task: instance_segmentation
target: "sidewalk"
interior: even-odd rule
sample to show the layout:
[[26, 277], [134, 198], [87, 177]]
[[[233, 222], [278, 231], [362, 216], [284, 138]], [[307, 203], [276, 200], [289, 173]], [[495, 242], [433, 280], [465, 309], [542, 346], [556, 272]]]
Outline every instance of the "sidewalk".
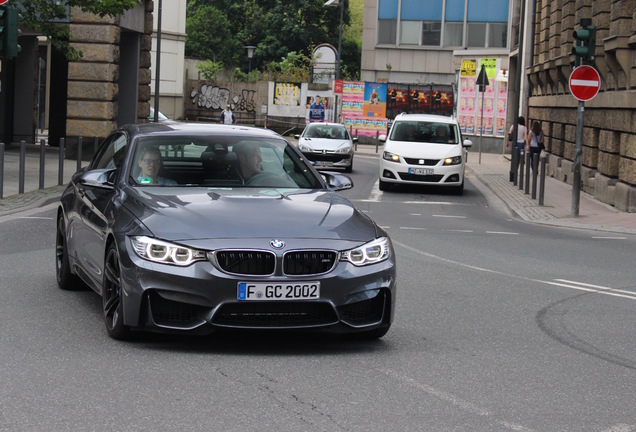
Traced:
[[[571, 217], [572, 195], [572, 187], [548, 176], [545, 183], [544, 205], [540, 207], [537, 193], [537, 199], [531, 199], [531, 191], [527, 194], [509, 181], [510, 162], [508, 157], [498, 154], [482, 153], [480, 164], [478, 152], [472, 151], [469, 155], [466, 171], [468, 180], [485, 195], [491, 205], [498, 207], [512, 215], [529, 222], [565, 227], [589, 229], [617, 233], [636, 234], [636, 213], [624, 213], [598, 201], [584, 192], [580, 194], [578, 217]], [[26, 209], [39, 207], [57, 201], [77, 167], [77, 162], [73, 160], [64, 160], [63, 185], [57, 186], [59, 163], [57, 148], [46, 146], [45, 167], [45, 189], [39, 189], [39, 145], [30, 145], [25, 160], [26, 169], [24, 194], [18, 194], [18, 181], [19, 147], [15, 146], [5, 150], [4, 179], [3, 199], [0, 199], [0, 217]], [[368, 144], [358, 144], [356, 154], [377, 157], [382, 154], [382, 147]], [[82, 167], [88, 163], [83, 161]]]

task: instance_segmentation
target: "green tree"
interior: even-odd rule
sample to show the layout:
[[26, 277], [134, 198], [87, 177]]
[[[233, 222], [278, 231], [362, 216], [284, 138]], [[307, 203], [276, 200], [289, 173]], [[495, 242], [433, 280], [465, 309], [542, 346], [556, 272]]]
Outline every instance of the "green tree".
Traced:
[[142, 0], [59, 0], [55, 1], [47, 0], [18, 0], [15, 5], [20, 11], [24, 28], [32, 29], [49, 38], [53, 46], [62, 51], [69, 59], [81, 57], [82, 53], [67, 44], [70, 37], [69, 24], [62, 22], [68, 19], [68, 12], [71, 7], [78, 7], [85, 12], [93, 13], [102, 17], [107, 16], [118, 16], [140, 4]]
[[[292, 52], [306, 56], [311, 56], [311, 49], [317, 45], [326, 42], [337, 47], [340, 17], [340, 8], [324, 7], [324, 0], [190, 0], [188, 3], [186, 29], [188, 36], [186, 43], [186, 55], [194, 57], [214, 59], [232, 67], [238, 66], [246, 71], [248, 63], [244, 46], [252, 45], [257, 47], [252, 60], [252, 70], [259, 69], [264, 71], [272, 62], [276, 64]], [[194, 19], [199, 10], [214, 8], [217, 13], [204, 24]], [[344, 24], [349, 24], [349, 9], [345, 8]], [[232, 57], [224, 50], [227, 45], [232, 47], [230, 51]], [[224, 36], [220, 39], [216, 33], [220, 33]], [[191, 38], [194, 40], [191, 44], [187, 41]]]

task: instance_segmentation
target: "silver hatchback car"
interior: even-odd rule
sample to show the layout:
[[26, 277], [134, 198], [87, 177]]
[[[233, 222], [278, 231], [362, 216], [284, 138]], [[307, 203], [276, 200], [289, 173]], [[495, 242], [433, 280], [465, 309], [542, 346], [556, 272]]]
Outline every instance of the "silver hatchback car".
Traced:
[[307, 160], [311, 161], [316, 168], [344, 168], [345, 172], [352, 172], [354, 152], [354, 143], [358, 141], [358, 137], [352, 137], [347, 129], [343, 124], [337, 123], [325, 123], [318, 122], [308, 124], [300, 135], [294, 135], [298, 142], [298, 147]]

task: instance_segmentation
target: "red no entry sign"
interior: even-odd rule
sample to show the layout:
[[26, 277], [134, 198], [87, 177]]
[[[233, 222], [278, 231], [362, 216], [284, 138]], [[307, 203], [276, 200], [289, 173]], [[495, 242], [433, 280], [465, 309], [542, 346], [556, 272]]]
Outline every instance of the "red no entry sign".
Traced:
[[0, 0], [0, 5], [3, 5], [9, 1], [7, 0]]
[[595, 97], [599, 90], [601, 82], [599, 73], [591, 66], [584, 65], [576, 68], [574, 70], [570, 75], [569, 82], [570, 91], [575, 98], [581, 101], [586, 101]]

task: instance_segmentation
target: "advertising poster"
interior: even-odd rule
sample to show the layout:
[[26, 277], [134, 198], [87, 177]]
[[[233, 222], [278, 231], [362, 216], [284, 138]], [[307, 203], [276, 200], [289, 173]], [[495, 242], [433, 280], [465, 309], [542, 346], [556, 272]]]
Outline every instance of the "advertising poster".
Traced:
[[301, 105], [300, 97], [301, 93], [301, 84], [293, 83], [275, 83], [274, 87], [273, 104], [276, 105], [297, 106]]
[[394, 118], [400, 113], [409, 111], [410, 104], [409, 91], [409, 86], [404, 84], [388, 84], [387, 91], [387, 117]]
[[507, 132], [506, 133], [505, 121], [506, 117], [507, 101], [508, 83], [505, 81], [496, 81], [497, 90], [496, 91], [497, 98], [496, 121], [497, 126], [494, 134], [498, 137], [505, 137]]
[[363, 117], [364, 115], [363, 107], [364, 103], [364, 89], [365, 87], [364, 82], [348, 82], [343, 82], [342, 113], [343, 118], [346, 117]]
[[364, 117], [386, 118], [387, 83], [365, 82], [364, 99]]
[[454, 101], [453, 86], [441, 85], [437, 86], [433, 84], [431, 94], [431, 113], [440, 115], [449, 116], [453, 115]]
[[328, 92], [322, 92], [308, 91], [307, 94], [306, 105], [306, 112], [305, 119], [307, 123], [312, 122], [333, 122], [334, 116], [334, 95]]
[[409, 88], [409, 94], [410, 104], [408, 113], [416, 114], [429, 113], [431, 108], [431, 91], [430, 86], [411, 85]]

